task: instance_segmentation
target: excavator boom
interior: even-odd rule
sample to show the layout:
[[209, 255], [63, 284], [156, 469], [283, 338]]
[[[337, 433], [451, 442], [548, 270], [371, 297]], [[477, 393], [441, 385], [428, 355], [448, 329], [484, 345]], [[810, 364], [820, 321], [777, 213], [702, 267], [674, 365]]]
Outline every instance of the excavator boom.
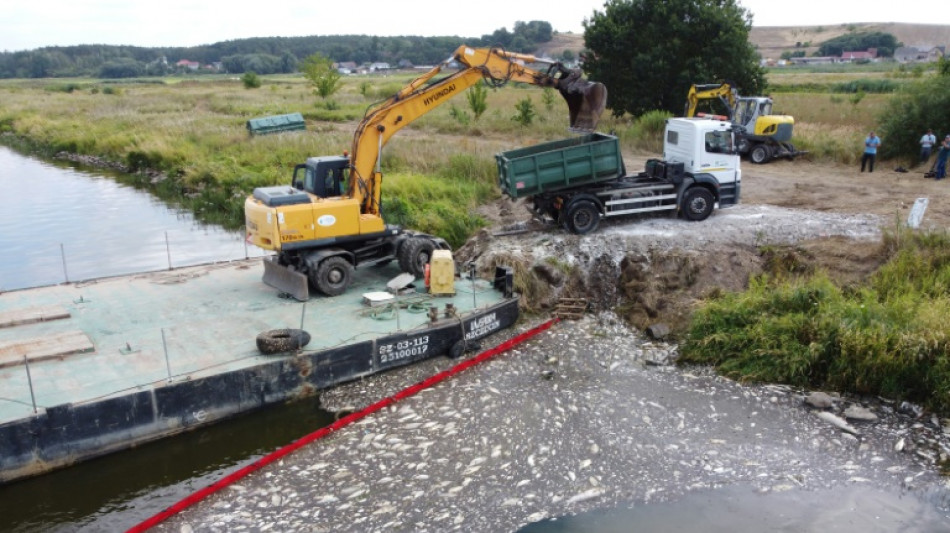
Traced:
[[[531, 55], [508, 52], [498, 48], [472, 48], [463, 45], [443, 62], [408, 84], [393, 96], [375, 105], [368, 110], [355, 131], [351, 151], [351, 173], [356, 177], [349, 182], [348, 196], [359, 199], [362, 213], [379, 215], [379, 186], [380, 176], [379, 159], [382, 148], [397, 131], [482, 80], [495, 87], [511, 82], [518, 82], [557, 89], [567, 103], [571, 130], [588, 132], [594, 130], [606, 105], [607, 92], [603, 84], [585, 80], [579, 70], [567, 68], [558, 62], [541, 59]], [[525, 64], [549, 64], [544, 71], [529, 68]], [[452, 72], [441, 79], [433, 81], [440, 73]], [[451, 72], [456, 65], [462, 68]]]
[[[370, 107], [356, 128], [349, 155], [309, 157], [305, 164], [296, 166], [291, 186], [259, 187], [244, 203], [248, 242], [277, 253], [276, 257], [265, 260], [264, 282], [300, 300], [308, 299], [310, 285], [329, 296], [341, 295], [348, 286], [357, 266], [398, 260], [401, 270], [420, 277], [434, 250], [448, 247], [444, 240], [385, 224], [381, 215], [381, 182], [380, 156], [383, 147], [396, 132], [482, 80], [496, 88], [510, 81], [556, 89], [567, 102], [571, 129], [592, 132], [605, 108], [607, 94], [603, 84], [585, 81], [578, 70], [569, 69], [557, 62], [495, 48], [473, 48], [462, 46], [442, 63], [412, 81], [392, 96]], [[540, 71], [525, 65], [543, 65]]]

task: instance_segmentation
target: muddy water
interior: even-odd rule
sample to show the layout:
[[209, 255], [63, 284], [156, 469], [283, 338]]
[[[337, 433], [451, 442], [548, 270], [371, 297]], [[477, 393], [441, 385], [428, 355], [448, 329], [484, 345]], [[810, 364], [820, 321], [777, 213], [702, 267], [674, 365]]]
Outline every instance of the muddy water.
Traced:
[[894, 493], [859, 485], [849, 487], [816, 491], [792, 490], [785, 492], [764, 494], [745, 486], [735, 486], [690, 494], [675, 502], [646, 505], [642, 504], [622, 508], [549, 519], [531, 524], [521, 529], [518, 533], [627, 533], [633, 531], [645, 531], [653, 533], [700, 531], [707, 533], [772, 532], [796, 532], [928, 533], [946, 531], [950, 526], [937, 510], [938, 506], [946, 507], [947, 501], [934, 501], [937, 495], [918, 495]]
[[320, 409], [316, 398], [267, 409], [206, 428], [87, 462], [53, 473], [0, 487], [0, 531], [28, 532], [67, 531], [122, 531], [157, 513], [195, 491], [216, 481], [225, 475], [298, 438], [332, 422], [334, 416]]

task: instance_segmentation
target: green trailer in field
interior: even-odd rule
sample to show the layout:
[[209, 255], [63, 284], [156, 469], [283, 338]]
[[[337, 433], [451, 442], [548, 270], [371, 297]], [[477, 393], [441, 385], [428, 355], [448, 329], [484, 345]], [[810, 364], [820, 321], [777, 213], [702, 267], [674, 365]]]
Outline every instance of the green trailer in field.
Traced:
[[253, 135], [258, 135], [290, 131], [305, 130], [306, 128], [304, 119], [301, 113], [292, 113], [290, 114], [278, 115], [251, 119], [247, 121], [246, 126], [249, 132]]

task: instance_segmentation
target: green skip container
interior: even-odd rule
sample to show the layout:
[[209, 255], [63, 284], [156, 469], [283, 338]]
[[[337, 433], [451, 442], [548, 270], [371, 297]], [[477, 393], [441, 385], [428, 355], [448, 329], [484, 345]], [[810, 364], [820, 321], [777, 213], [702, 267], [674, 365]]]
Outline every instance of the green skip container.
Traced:
[[581, 136], [544, 143], [496, 154], [500, 188], [505, 194], [514, 199], [590, 183], [610, 180], [624, 175], [624, 167], [617, 137], [600, 133], [592, 133]]
[[299, 130], [306, 130], [305, 123], [302, 113], [292, 113], [290, 114], [278, 115], [247, 120], [246, 126], [251, 135], [257, 135]]

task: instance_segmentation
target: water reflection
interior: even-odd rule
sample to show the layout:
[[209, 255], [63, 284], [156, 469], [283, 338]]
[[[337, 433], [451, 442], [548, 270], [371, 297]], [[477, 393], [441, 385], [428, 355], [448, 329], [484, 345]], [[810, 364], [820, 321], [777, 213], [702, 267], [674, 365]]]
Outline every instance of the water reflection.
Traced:
[[946, 508], [934, 501], [935, 495], [891, 492], [857, 484], [831, 489], [813, 491], [793, 489], [783, 492], [760, 493], [747, 486], [735, 486], [688, 494], [678, 501], [591, 512], [577, 515], [548, 519], [523, 527], [518, 533], [624, 533], [638, 531], [656, 533], [701, 531], [705, 533], [820, 532], [838, 531], [870, 533], [925, 533], [950, 530]]
[[0, 145], [0, 241], [0, 290], [10, 290], [108, 276], [158, 270], [210, 262], [262, 256], [262, 250], [245, 246], [242, 233], [199, 223], [188, 213], [170, 207], [148, 193], [120, 183], [107, 177], [65, 166], [59, 166], [23, 155]]

